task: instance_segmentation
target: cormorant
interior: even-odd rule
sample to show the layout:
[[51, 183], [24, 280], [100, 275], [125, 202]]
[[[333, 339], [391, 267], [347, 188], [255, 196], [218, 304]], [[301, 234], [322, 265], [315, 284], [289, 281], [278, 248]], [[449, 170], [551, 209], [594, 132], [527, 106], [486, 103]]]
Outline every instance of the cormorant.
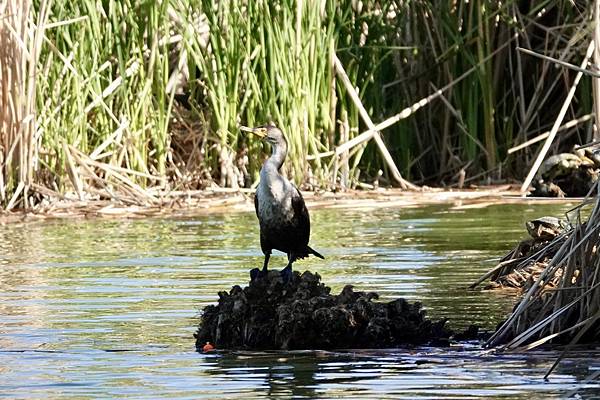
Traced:
[[263, 165], [260, 172], [260, 181], [256, 191], [254, 202], [256, 214], [259, 220], [261, 249], [265, 256], [263, 268], [259, 273], [257, 268], [251, 271], [251, 280], [260, 275], [266, 275], [270, 256], [273, 249], [286, 253], [288, 258], [288, 265], [280, 272], [286, 281], [291, 278], [292, 270], [292, 263], [298, 259], [304, 258], [312, 254], [324, 260], [324, 257], [308, 245], [310, 233], [310, 218], [302, 196], [297, 187], [279, 173], [287, 154], [287, 141], [282, 131], [272, 124], [268, 124], [254, 128], [240, 127], [241, 130], [255, 134], [272, 146], [272, 154]]

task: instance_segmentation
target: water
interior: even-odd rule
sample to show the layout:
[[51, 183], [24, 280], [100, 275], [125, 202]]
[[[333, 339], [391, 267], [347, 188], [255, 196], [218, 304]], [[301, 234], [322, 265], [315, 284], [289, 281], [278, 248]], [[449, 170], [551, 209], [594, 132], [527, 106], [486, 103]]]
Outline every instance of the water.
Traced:
[[[600, 393], [599, 382], [585, 383], [585, 379], [600, 368], [597, 351], [574, 352], [546, 382], [542, 378], [557, 354], [548, 352], [500, 355], [492, 354], [468, 344], [447, 349], [419, 348], [382, 351], [218, 352], [203, 354], [195, 352], [192, 335], [198, 323], [199, 309], [217, 299], [217, 292], [247, 281], [249, 268], [262, 265], [255, 216], [251, 213], [174, 219], [58, 221], [4, 225], [0, 232], [0, 398], [88, 398], [137, 397], [217, 398], [296, 397], [416, 398], [563, 397], [577, 393], [584, 396]], [[525, 235], [523, 225], [526, 220], [566, 210], [568, 206], [503, 205], [477, 209], [454, 209], [448, 206], [403, 209], [351, 210], [312, 210], [313, 245], [328, 258], [324, 261], [313, 259], [300, 261], [295, 268], [317, 270], [336, 293], [348, 282], [360, 290], [377, 290], [385, 300], [400, 296], [423, 302], [431, 318], [448, 317], [456, 329], [474, 322], [491, 329], [512, 307], [514, 297], [464, 289]], [[284, 257], [272, 257], [271, 266], [285, 266]]]

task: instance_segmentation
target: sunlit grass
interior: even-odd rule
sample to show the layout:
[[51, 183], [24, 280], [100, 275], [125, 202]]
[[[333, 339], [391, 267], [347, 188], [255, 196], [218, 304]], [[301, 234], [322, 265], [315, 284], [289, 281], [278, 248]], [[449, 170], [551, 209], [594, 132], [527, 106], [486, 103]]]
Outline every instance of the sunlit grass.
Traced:
[[[514, 176], [519, 178], [537, 148], [533, 147], [507, 158], [506, 149], [548, 129], [554, 120], [570, 81], [570, 73], [515, 51], [519, 45], [559, 58], [578, 62], [592, 32], [589, 10], [567, 0], [545, 0], [532, 6], [527, 2], [481, 0], [441, 3], [423, 0], [368, 2], [345, 0], [337, 2], [292, 0], [211, 2], [206, 0], [149, 2], [80, 0], [66, 3], [41, 0], [30, 2], [2, 2], [1, 53], [2, 110], [0, 200], [4, 207], [35, 205], [46, 188], [57, 193], [75, 192], [79, 197], [93, 196], [150, 201], [157, 200], [141, 194], [148, 185], [167, 189], [184, 187], [185, 173], [200, 181], [193, 187], [215, 184], [233, 188], [255, 183], [266, 149], [240, 132], [238, 126], [275, 122], [286, 132], [291, 148], [285, 172], [305, 188], [355, 187], [360, 183], [371, 183], [383, 170], [382, 184], [393, 183], [377, 146], [361, 144], [339, 159], [330, 152], [368, 128], [333, 69], [333, 54], [337, 55], [375, 124], [468, 74], [426, 107], [382, 132], [386, 145], [404, 176], [417, 181], [453, 184], [459, 171], [466, 170], [468, 180]], [[191, 111], [177, 114], [178, 125], [185, 125], [194, 149], [179, 132], [174, 133], [173, 100], [176, 91], [187, 97]], [[584, 81], [567, 120], [592, 110], [590, 81]], [[589, 138], [589, 123], [571, 129], [581, 140]], [[171, 143], [175, 133], [179, 137], [176, 147]], [[184, 165], [192, 158], [197, 165]]]

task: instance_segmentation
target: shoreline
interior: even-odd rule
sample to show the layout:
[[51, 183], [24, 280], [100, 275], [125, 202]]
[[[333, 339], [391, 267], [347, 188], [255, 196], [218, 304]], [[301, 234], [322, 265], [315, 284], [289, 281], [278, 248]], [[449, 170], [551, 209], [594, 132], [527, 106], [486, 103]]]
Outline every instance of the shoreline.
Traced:
[[[31, 210], [22, 210], [0, 211], [0, 224], [59, 219], [86, 218], [98, 218], [129, 219], [163, 216], [182, 217], [187, 216], [254, 211], [253, 197], [254, 189], [230, 189], [215, 188], [203, 190], [182, 192], [156, 193], [156, 197], [161, 201], [157, 204], [127, 204], [113, 200], [80, 200], [75, 197], [65, 196], [61, 199], [46, 200]], [[315, 192], [301, 192], [309, 209], [330, 208], [350, 208], [367, 210], [388, 207], [418, 207], [439, 204], [454, 204], [454, 208], [483, 208], [491, 205], [515, 203], [540, 204], [580, 203], [583, 198], [546, 198], [524, 197], [519, 191], [517, 185], [497, 185], [466, 189], [424, 188], [419, 191], [410, 191], [394, 188], [382, 188], [370, 190], [349, 190], [342, 192], [319, 191]]]

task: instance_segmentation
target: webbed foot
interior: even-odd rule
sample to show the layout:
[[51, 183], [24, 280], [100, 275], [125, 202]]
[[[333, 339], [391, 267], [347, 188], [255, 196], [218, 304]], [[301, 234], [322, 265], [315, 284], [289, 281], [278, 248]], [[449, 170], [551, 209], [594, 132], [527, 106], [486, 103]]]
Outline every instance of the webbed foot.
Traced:
[[293, 274], [292, 270], [292, 266], [288, 264], [280, 273], [281, 276], [284, 282], [284, 283], [288, 283], [292, 278]]
[[268, 276], [268, 270], [264, 269], [254, 268], [251, 270], [250, 271], [250, 281], [252, 282], [256, 280], [256, 279], [260, 279]]

